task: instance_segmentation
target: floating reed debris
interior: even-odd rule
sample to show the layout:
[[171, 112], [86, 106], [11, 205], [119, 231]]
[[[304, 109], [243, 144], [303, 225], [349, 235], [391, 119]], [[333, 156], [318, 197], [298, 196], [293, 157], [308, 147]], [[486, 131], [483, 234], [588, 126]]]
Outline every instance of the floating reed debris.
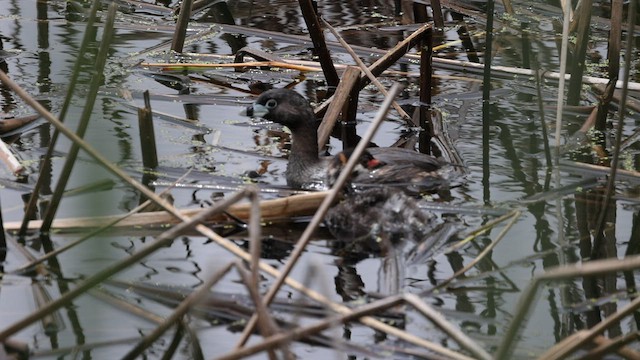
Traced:
[[165, 71], [184, 71], [195, 70], [199, 71], [216, 68], [235, 68], [237, 69], [253, 67], [261, 67], [278, 68], [302, 71], [305, 72], [315, 72], [322, 71], [322, 68], [308, 66], [298, 65], [287, 62], [279, 61], [252, 61], [254, 62], [231, 63], [202, 63], [204, 64], [194, 63], [177, 64], [169, 63], [140, 63], [140, 66], [145, 67], [158, 67]]
[[[85, 229], [102, 228], [109, 224], [111, 229], [121, 229], [132, 230], [136, 228], [146, 228], [161, 227], [179, 222], [172, 213], [158, 211], [133, 214], [83, 218], [59, 219], [54, 220], [51, 228], [57, 232], [71, 232]], [[297, 216], [305, 216], [313, 214], [323, 200], [327, 196], [327, 192], [317, 192], [306, 194], [297, 195], [271, 200], [261, 201], [262, 220], [267, 221], [274, 221]], [[232, 217], [243, 220], [248, 220], [250, 216], [250, 206], [246, 204], [237, 204], [229, 207], [226, 211]], [[228, 216], [221, 214], [206, 219], [205, 223], [209, 224], [223, 222], [230, 220]], [[196, 209], [180, 210], [180, 216], [198, 216], [204, 209]], [[16, 230], [19, 224], [14, 222], [7, 222], [4, 227], [10, 232]], [[30, 229], [37, 229], [41, 221], [33, 220]], [[140, 206], [148, 206], [147, 202], [133, 209], [137, 210]]]

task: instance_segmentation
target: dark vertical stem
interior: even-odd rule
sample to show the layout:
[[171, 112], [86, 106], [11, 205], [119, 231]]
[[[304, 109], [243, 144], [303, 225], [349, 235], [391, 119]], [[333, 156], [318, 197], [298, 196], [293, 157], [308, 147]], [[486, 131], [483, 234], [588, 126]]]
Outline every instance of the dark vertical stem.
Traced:
[[421, 44], [420, 80], [420, 101], [419, 115], [421, 131], [419, 138], [419, 151], [426, 154], [431, 154], [431, 139], [432, 135], [431, 112], [431, 99], [432, 77], [433, 70], [432, 66], [433, 38], [433, 30], [431, 27], [423, 34]]
[[444, 18], [441, 5], [440, 0], [432, 0], [430, 1], [432, 10], [435, 27], [436, 27], [438, 31], [443, 31], [444, 27]]
[[[101, 6], [101, 2], [95, 1], [92, 5], [87, 23], [85, 32], [72, 73], [64, 102], [61, 109], [59, 118], [63, 122], [70, 104], [84, 58], [86, 52], [90, 42], [95, 39], [96, 29], [94, 26], [97, 10]], [[20, 236], [24, 236], [28, 228], [29, 220], [33, 219], [40, 192], [45, 184], [50, 178], [46, 173], [51, 170], [49, 166], [41, 166], [39, 175], [28, 203], [25, 208], [25, 212], [19, 233]], [[46, 154], [42, 160], [42, 164], [50, 164], [56, 142], [60, 131], [56, 129], [53, 134]]]
[[599, 216], [595, 233], [594, 244], [594, 249], [602, 248], [604, 240], [604, 235], [603, 233], [607, 217], [607, 213], [612, 198], [615, 191], [615, 184], [620, 155], [620, 147], [624, 121], [624, 116], [626, 112], [626, 103], [628, 91], [628, 84], [630, 75], [631, 59], [633, 56], [634, 32], [636, 12], [636, 4], [637, 0], [632, 0], [629, 5], [627, 23], [627, 39], [625, 55], [625, 63], [622, 92], [614, 145], [613, 158], [611, 165], [611, 169], [607, 185], [607, 189], [602, 209]]
[[421, 3], [414, 2], [413, 5], [414, 19], [415, 23], [425, 23], [429, 21], [426, 5]]
[[522, 45], [522, 58], [523, 68], [527, 69], [531, 68], [530, 53], [531, 55], [531, 44], [528, 36], [529, 32], [529, 23], [524, 21], [521, 23]]
[[359, 90], [359, 86], [353, 86], [349, 94], [349, 100], [346, 102], [342, 112], [341, 127], [341, 138], [343, 142], [343, 149], [347, 149], [355, 147], [359, 140], [356, 131], [356, 117], [358, 104]]
[[483, 136], [482, 140], [483, 148], [483, 196], [485, 204], [490, 204], [490, 164], [489, 160], [490, 154], [490, 127], [492, 123], [490, 109], [491, 106], [490, 99], [491, 74], [493, 30], [494, 0], [487, 1], [487, 15], [485, 55], [485, 63], [483, 81], [483, 128], [482, 132]]
[[592, 0], [585, 0], [581, 2], [580, 11], [576, 14], [578, 18], [578, 28], [575, 52], [573, 57], [572, 66], [570, 71], [571, 75], [567, 97], [567, 105], [578, 105], [580, 98], [582, 86], [582, 77], [585, 67], [586, 52], [589, 39], [588, 39], [590, 27], [590, 23], [592, 7]]
[[[0, 264], [3, 264], [6, 256], [6, 241], [4, 228], [3, 221], [1, 205], [0, 206]], [[1, 271], [4, 272], [4, 270]]]
[[152, 169], [158, 166], [158, 162], [152, 113], [148, 90], [144, 92], [144, 97], [145, 107], [138, 109], [139, 125], [140, 137], [144, 168]]
[[[110, 49], [110, 45], [114, 30], [113, 24], [116, 12], [116, 3], [110, 5], [99, 52], [96, 58], [95, 71], [93, 75], [86, 101], [76, 134], [81, 138], [84, 137], [88, 124], [97, 96], [98, 91], [103, 82], [104, 74], [103, 74], [107, 56]], [[57, 211], [58, 206], [72, 170], [80, 148], [77, 143], [73, 143], [64, 164], [59, 181], [53, 193], [50, 205], [43, 219], [41, 230], [46, 233], [49, 229]]]
[[180, 53], [183, 51], [184, 42], [186, 37], [186, 32], [191, 15], [191, 11], [193, 0], [183, 0], [181, 7], [172, 42], [171, 50]]
[[608, 74], [609, 82], [600, 100], [598, 115], [594, 126], [596, 130], [604, 132], [607, 130], [607, 116], [610, 103], [614, 95], [615, 89], [615, 85], [619, 77], [620, 64], [620, 53], [622, 32], [623, 14], [623, 0], [611, 0], [611, 28], [609, 34], [607, 55], [608, 63]]
[[329, 95], [334, 91], [340, 81], [332, 60], [323, 35], [317, 15], [311, 0], [299, 0], [300, 7], [316, 52], [318, 56], [325, 78], [330, 89]]
[[549, 170], [552, 168], [552, 160], [551, 153], [548, 136], [548, 132], [545, 119], [544, 106], [542, 98], [542, 94], [540, 80], [541, 74], [538, 68], [536, 61], [535, 75], [536, 83], [537, 98], [537, 102], [540, 115], [540, 124], [542, 132], [543, 138], [543, 143], [545, 154], [547, 169], [548, 170], [547, 174], [550, 174]]

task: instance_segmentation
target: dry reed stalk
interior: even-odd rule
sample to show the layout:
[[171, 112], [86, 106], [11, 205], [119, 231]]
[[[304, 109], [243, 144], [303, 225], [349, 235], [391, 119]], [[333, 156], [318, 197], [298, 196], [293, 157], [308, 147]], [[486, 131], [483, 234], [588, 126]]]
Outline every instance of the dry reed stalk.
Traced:
[[318, 134], [318, 149], [321, 151], [325, 146], [332, 132], [340, 114], [343, 111], [345, 104], [349, 99], [351, 91], [357, 86], [361, 71], [357, 68], [349, 65], [343, 73], [339, 84], [335, 91], [333, 98], [329, 105], [321, 123], [317, 130]]
[[196, 290], [186, 297], [164, 321], [152, 332], [146, 336], [132, 349], [121, 359], [132, 360], [136, 358], [151, 345], [171, 327], [175, 325], [190, 309], [204, 298], [209, 292], [211, 287], [216, 284], [219, 280], [231, 270], [235, 263], [228, 263], [212, 275]]
[[[301, 255], [310, 240], [313, 233], [323, 220], [327, 211], [342, 188], [348, 177], [351, 177], [351, 171], [357, 162], [360, 155], [368, 145], [380, 125], [384, 119], [393, 99], [400, 92], [400, 87], [396, 82], [383, 103], [376, 116], [366, 133], [356, 147], [352, 155], [333, 186], [321, 204], [298, 241], [280, 275], [274, 282], [265, 296], [265, 301], [267, 305], [271, 302]], [[242, 335], [237, 348], [240, 348], [248, 339], [249, 335], [253, 332], [257, 319], [255, 314], [247, 324]]]
[[[242, 280], [246, 287], [255, 306], [255, 313], [257, 317], [257, 327], [260, 334], [263, 338], [267, 338], [281, 332], [277, 324], [274, 320], [262, 299], [258, 287], [253, 285], [254, 280], [252, 275], [239, 264], [237, 264], [236, 269], [240, 275]], [[282, 344], [279, 349], [284, 353], [284, 358], [291, 359], [293, 355], [290, 350], [287, 344]], [[269, 358], [274, 360], [278, 359], [274, 348], [265, 349], [268, 353]]]
[[610, 339], [603, 336], [598, 336], [593, 339], [593, 343], [597, 345], [597, 347], [588, 352], [586, 356], [584, 356], [583, 360], [595, 360], [604, 358], [608, 354], [615, 352], [620, 356], [626, 359], [640, 359], [640, 352], [636, 351], [636, 350], [626, 346], [626, 345], [640, 340], [640, 332], [635, 332], [622, 336], [617, 337], [614, 339]]
[[[387, 90], [373, 74], [351, 47], [342, 37], [326, 20], [322, 19], [323, 23], [336, 38], [343, 47], [345, 51], [349, 54], [369, 80], [373, 83], [383, 96], [387, 96]], [[414, 126], [410, 116], [399, 106], [395, 100], [391, 103], [393, 107], [409, 126]]]
[[5, 142], [0, 139], [0, 158], [6, 165], [9, 171], [15, 175], [21, 174], [25, 169], [6, 144]]
[[[593, 276], [622, 271], [631, 271], [640, 268], [640, 256], [630, 256], [623, 259], [609, 259], [592, 261], [579, 264], [559, 266], [551, 269], [542, 274], [536, 276], [523, 292], [520, 297], [512, 319], [495, 355], [496, 359], [508, 359], [514, 346], [517, 335], [535, 298], [535, 294], [541, 285], [551, 281], [559, 281], [582, 277]], [[591, 340], [613, 323], [640, 307], [640, 296], [622, 309], [618, 309], [617, 313], [605, 319], [589, 330], [584, 330], [587, 334], [570, 346], [561, 349], [551, 348], [541, 359], [551, 359], [550, 350], [554, 351], [553, 358], [559, 358], [561, 354], [568, 354], [583, 344]]]
[[[239, 263], [236, 269], [242, 277], [256, 308], [256, 314], [258, 317], [258, 328], [261, 334], [266, 337], [274, 334], [279, 331], [277, 324], [276, 324], [261, 297], [259, 288], [260, 276], [260, 270], [259, 266], [261, 255], [261, 247], [262, 243], [261, 230], [261, 214], [259, 194], [257, 188], [253, 187], [248, 196], [251, 202], [251, 213], [249, 226], [251, 263], [249, 275]], [[273, 349], [268, 350], [269, 358], [275, 360], [277, 357]], [[291, 358], [291, 354], [287, 346], [282, 349], [287, 358]]]
[[140, 67], [158, 67], [165, 71], [185, 71], [193, 69], [198, 70], [220, 68], [233, 68], [256, 67], [264, 67], [279, 68], [303, 71], [304, 72], [318, 72], [323, 70], [321, 68], [301, 65], [297, 65], [291, 62], [279, 61], [252, 61], [254, 62], [232, 63], [205, 63], [207, 64], [193, 63], [178, 64], [170, 63], [141, 63]]
[[[179, 222], [172, 213], [163, 211], [134, 214], [82, 218], [58, 219], [52, 223], [52, 228], [59, 232], [65, 230], [69, 231], [88, 228], [100, 228], [110, 223], [112, 228], [121, 229], [149, 226], [158, 226], [172, 224]], [[261, 201], [262, 220], [270, 221], [297, 216], [312, 215], [329, 192], [324, 191], [305, 194], [295, 195], [283, 198]], [[250, 204], [241, 203], [230, 206], [226, 211], [235, 218], [246, 220], [250, 218]], [[217, 214], [207, 218], [204, 223], [211, 223], [228, 221], [229, 217], [223, 214]], [[196, 216], [207, 209], [193, 209], [179, 210], [180, 216]], [[16, 231], [21, 224], [17, 222], [6, 222], [5, 226], [7, 231]], [[42, 221], [33, 220], [30, 229], [37, 229]]]
[[[22, 266], [7, 273], [17, 274], [21, 273], [51, 258], [80, 244], [98, 234], [112, 227], [120, 222], [142, 210], [152, 203], [151, 200], [147, 200], [124, 215], [118, 216], [113, 220], [101, 222], [101, 225], [96, 229], [76, 240], [45, 254], [38, 259], [32, 258], [29, 263]], [[161, 196], [168, 193], [172, 188], [189, 174], [192, 170], [189, 170], [171, 185], [158, 195]], [[55, 226], [56, 222], [54, 220], [54, 229], [57, 230]], [[38, 226], [38, 224], [34, 224], [34, 228]]]

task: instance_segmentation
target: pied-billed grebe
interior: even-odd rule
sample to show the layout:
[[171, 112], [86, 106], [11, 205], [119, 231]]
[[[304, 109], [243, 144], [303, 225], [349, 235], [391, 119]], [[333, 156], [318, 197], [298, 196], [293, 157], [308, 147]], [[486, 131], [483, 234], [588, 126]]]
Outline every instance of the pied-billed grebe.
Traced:
[[[344, 186], [344, 198], [327, 212], [324, 223], [337, 240], [342, 241], [355, 251], [381, 253], [385, 253], [394, 245], [402, 241], [420, 242], [428, 236], [435, 218], [429, 213], [420, 209], [415, 199], [407, 195], [397, 188], [385, 186], [372, 187], [361, 191], [355, 191], [349, 180], [360, 178], [382, 166], [369, 152], [365, 151], [352, 171], [350, 178]], [[351, 152], [342, 152], [335, 156], [330, 163], [327, 170], [327, 183], [332, 186], [348, 160]]]
[[[317, 188], [317, 184], [323, 184], [325, 180], [325, 174], [332, 157], [319, 157], [317, 145], [317, 125], [313, 109], [305, 98], [293, 90], [285, 89], [274, 89], [262, 93], [254, 104], [246, 109], [246, 115], [260, 117], [288, 127], [292, 132], [291, 146], [286, 173], [287, 184], [292, 187], [300, 189]], [[367, 176], [354, 179], [355, 184], [392, 184], [400, 186], [410, 186], [423, 191], [431, 191], [447, 185], [447, 181], [442, 175], [440, 171], [444, 163], [434, 157], [403, 148], [369, 148], [370, 153], [384, 164], [373, 171]]]

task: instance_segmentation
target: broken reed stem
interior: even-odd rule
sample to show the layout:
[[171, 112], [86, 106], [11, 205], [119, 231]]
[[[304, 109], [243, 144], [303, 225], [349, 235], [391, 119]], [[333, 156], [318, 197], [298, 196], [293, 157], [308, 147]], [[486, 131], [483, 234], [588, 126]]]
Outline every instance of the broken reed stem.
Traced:
[[[228, 273], [235, 264], [234, 262], [229, 263], [209, 277], [198, 289], [185, 298], [175, 309], [155, 330], [145, 337], [121, 359], [130, 360], [135, 359], [145, 350], [151, 345], [171, 327], [175, 325], [190, 309], [204, 298], [209, 292], [211, 287], [219, 281], [222, 277]], [[180, 235], [177, 232], [174, 237]]]
[[191, 11], [193, 0], [183, 0], [181, 4], [181, 9], [172, 41], [171, 50], [177, 53], [182, 53], [186, 37], [186, 33], [191, 15]]
[[[321, 204], [303, 233], [300, 237], [295, 247], [289, 256], [289, 259], [278, 277], [274, 282], [264, 298], [265, 304], [270, 304], [278, 291], [305, 249], [313, 233], [323, 220], [327, 211], [342, 190], [344, 183], [351, 174], [351, 171], [358, 161], [360, 155], [368, 145], [375, 134], [378, 128], [384, 119], [393, 99], [400, 91], [400, 85], [396, 83], [392, 87], [389, 93], [367, 131], [356, 147], [352, 155], [333, 186]], [[247, 324], [237, 346], [238, 349], [243, 346], [256, 325], [257, 317], [254, 315]]]
[[[83, 138], [86, 132], [97, 97], [99, 89], [103, 82], [104, 76], [104, 69], [109, 52], [111, 49], [111, 43], [114, 32], [114, 26], [117, 4], [113, 2], [109, 7], [108, 15], [106, 20], [100, 48], [96, 57], [95, 72], [92, 77], [90, 87], [76, 133], [79, 138]], [[62, 197], [75, 163], [80, 148], [77, 143], [72, 143], [68, 154], [67, 155], [57, 183], [52, 195], [49, 205], [43, 219], [41, 231], [45, 233], [49, 231], [52, 222], [55, 216]]]
[[148, 169], [152, 169], [158, 166], [157, 150], [154, 127], [152, 115], [153, 113], [151, 107], [149, 95], [149, 91], [147, 89], [144, 93], [144, 101], [145, 107], [138, 109], [139, 132], [143, 159], [143, 166]]
[[622, 93], [615, 138], [613, 149], [613, 160], [611, 164], [610, 174], [608, 179], [606, 192], [604, 201], [601, 208], [597, 224], [591, 257], [598, 256], [596, 252], [603, 248], [604, 234], [603, 232], [609, 205], [615, 191], [615, 182], [619, 164], [620, 152], [620, 147], [626, 110], [626, 103], [628, 91], [628, 84], [630, 73], [631, 59], [633, 55], [634, 36], [630, 36], [633, 32], [635, 21], [636, 11], [636, 0], [632, 0], [629, 6], [627, 37], [624, 74], [623, 79], [624, 83]]
[[[67, 244], [52, 251], [47, 253], [39, 258], [30, 260], [30, 262], [8, 273], [13, 274], [20, 274], [33, 267], [78, 245], [100, 233], [110, 228], [114, 225], [131, 216], [139, 212], [153, 202], [150, 200], [146, 200], [146, 201], [134, 208], [126, 214], [115, 219], [94, 230], [77, 240]], [[169, 187], [158, 195], [161, 196], [169, 191], [177, 184], [187, 177], [191, 170], [189, 170], [178, 179]]]
[[[89, 44], [93, 41], [96, 30], [94, 26], [97, 10], [103, 4], [98, 1], [94, 1], [91, 7], [84, 34], [69, 81], [69, 86], [59, 116], [60, 121], [63, 122], [70, 104], [85, 56]], [[41, 162], [42, 165], [33, 190], [26, 208], [19, 234], [24, 237], [28, 229], [29, 220], [33, 217], [38, 201], [40, 192], [47, 178], [44, 173], [49, 168], [45, 164], [50, 163], [59, 134], [59, 130], [55, 129], [51, 138], [45, 155]]]
[[[512, 349], [516, 344], [517, 335], [535, 298], [538, 288], [543, 284], [552, 281], [559, 281], [572, 279], [578, 277], [586, 277], [606, 274], [621, 271], [631, 271], [640, 268], [640, 256], [631, 256], [624, 259], [615, 258], [585, 262], [578, 264], [561, 266], [550, 269], [544, 273], [536, 276], [520, 296], [517, 307], [514, 311], [514, 316], [505, 333], [495, 355], [495, 360], [508, 359]], [[617, 313], [605, 319], [589, 330], [590, 335], [578, 341], [574, 349], [590, 340], [613, 323], [618, 321], [623, 317], [632, 312], [640, 305], [640, 296], [622, 309], [618, 309]], [[560, 349], [563, 353], [568, 354], [573, 349]], [[540, 359], [548, 359], [548, 356], [541, 356]]]
[[[387, 90], [373, 74], [345, 40], [342, 37], [326, 20], [322, 19], [323, 23], [336, 38], [343, 47], [356, 63], [361, 70], [366, 76], [377, 88], [383, 96], [387, 96]], [[394, 108], [410, 127], [414, 125], [412, 121], [410, 116], [399, 106], [395, 100], [391, 103]]]
[[343, 73], [339, 84], [335, 91], [333, 99], [330, 103], [328, 108], [318, 129], [318, 148], [320, 152], [325, 146], [334, 128], [338, 118], [350, 96], [352, 89], [357, 88], [357, 84], [360, 77], [361, 72], [359, 68], [349, 65]]
[[15, 175], [18, 175], [23, 172], [25, 168], [21, 165], [19, 161], [11, 151], [4, 141], [0, 139], [0, 159], [6, 164], [9, 171]]
[[412, 306], [455, 341], [462, 347], [471, 353], [472, 353], [475, 358], [479, 359], [490, 360], [494, 358], [491, 355], [465, 334], [458, 328], [453, 325], [439, 312], [435, 310], [416, 295], [409, 293], [403, 295], [404, 300]]
[[431, 290], [432, 291], [443, 288], [449, 284], [454, 280], [466, 272], [473, 267], [483, 259], [488, 254], [493, 250], [520, 217], [521, 213], [518, 209], [510, 214], [511, 220], [502, 230], [498, 235], [494, 241], [488, 246], [479, 254], [468, 264], [459, 270], [446, 280], [440, 283]]
[[340, 80], [339, 79], [324, 38], [318, 17], [311, 1], [312, 0], [298, 0], [300, 8], [309, 32], [309, 35], [312, 41], [320, 62], [327, 83], [331, 89], [330, 93], [337, 87]]

